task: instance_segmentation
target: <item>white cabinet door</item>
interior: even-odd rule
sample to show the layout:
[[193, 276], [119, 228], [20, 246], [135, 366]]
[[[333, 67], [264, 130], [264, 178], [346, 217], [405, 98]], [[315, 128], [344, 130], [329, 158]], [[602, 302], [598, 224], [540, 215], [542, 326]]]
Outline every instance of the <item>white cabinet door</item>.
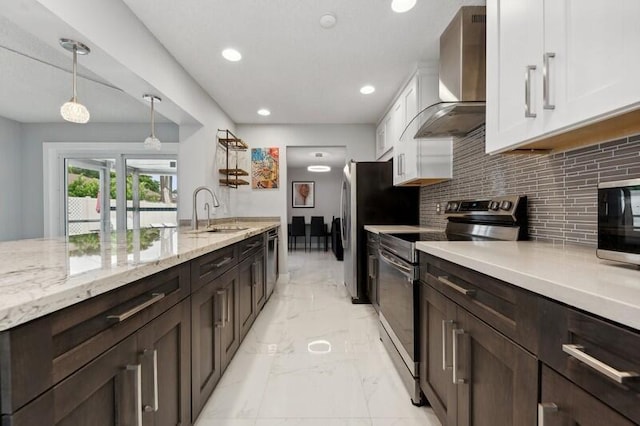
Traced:
[[394, 184], [401, 183], [404, 179], [404, 171], [406, 168], [406, 155], [404, 151], [404, 145], [399, 143], [399, 139], [401, 134], [404, 129], [404, 105], [401, 98], [395, 102], [390, 113], [390, 125], [388, 129], [388, 135], [391, 135], [391, 140], [393, 144], [393, 155], [394, 161], [393, 165], [394, 171]]
[[[525, 140], [542, 133], [543, 129], [541, 108], [542, 82], [540, 65], [543, 40], [543, 11], [542, 2], [527, 0], [487, 0], [487, 76], [486, 145], [487, 152], [494, 152], [518, 142]], [[529, 87], [528, 111], [526, 111], [526, 87]]]
[[399, 143], [403, 146], [402, 150], [405, 156], [403, 166], [403, 180], [410, 180], [418, 177], [418, 158], [417, 141], [413, 139], [413, 135], [402, 135], [410, 121], [415, 117], [418, 112], [418, 80], [415, 76], [410, 82], [402, 93], [401, 97], [403, 104], [403, 127], [400, 133], [401, 137]]
[[376, 131], [376, 158], [380, 158], [384, 154], [386, 141], [385, 142], [386, 134], [386, 124], [384, 120], [378, 127]]
[[544, 0], [544, 45], [543, 67], [547, 65], [548, 90], [544, 110], [544, 133], [550, 132], [618, 111], [622, 111], [640, 103], [640, 80], [637, 75], [640, 68], [640, 0]]

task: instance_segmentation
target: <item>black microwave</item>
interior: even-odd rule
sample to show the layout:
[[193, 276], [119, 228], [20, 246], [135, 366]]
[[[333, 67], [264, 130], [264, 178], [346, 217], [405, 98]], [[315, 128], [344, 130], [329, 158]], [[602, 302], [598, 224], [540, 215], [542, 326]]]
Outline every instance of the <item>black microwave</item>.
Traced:
[[597, 254], [599, 258], [624, 262], [640, 265], [640, 179], [602, 183], [598, 184], [598, 245]]

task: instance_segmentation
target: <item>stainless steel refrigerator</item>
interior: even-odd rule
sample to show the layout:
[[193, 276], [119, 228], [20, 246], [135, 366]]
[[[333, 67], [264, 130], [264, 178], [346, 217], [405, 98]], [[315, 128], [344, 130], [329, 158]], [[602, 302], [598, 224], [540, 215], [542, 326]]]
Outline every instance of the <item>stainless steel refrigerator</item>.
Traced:
[[352, 303], [370, 303], [367, 293], [366, 235], [364, 225], [388, 225], [392, 224], [415, 225], [419, 224], [419, 187], [393, 187], [393, 161], [381, 162], [358, 162], [350, 161], [344, 168], [341, 196], [341, 229], [344, 252], [344, 283], [352, 298]]

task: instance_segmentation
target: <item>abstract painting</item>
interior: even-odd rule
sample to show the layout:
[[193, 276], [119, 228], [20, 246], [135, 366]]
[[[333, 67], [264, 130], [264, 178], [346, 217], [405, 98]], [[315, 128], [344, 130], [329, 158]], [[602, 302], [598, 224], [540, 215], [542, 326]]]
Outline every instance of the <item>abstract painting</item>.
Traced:
[[275, 147], [271, 148], [251, 148], [251, 171], [252, 189], [274, 189], [279, 188], [279, 148]]

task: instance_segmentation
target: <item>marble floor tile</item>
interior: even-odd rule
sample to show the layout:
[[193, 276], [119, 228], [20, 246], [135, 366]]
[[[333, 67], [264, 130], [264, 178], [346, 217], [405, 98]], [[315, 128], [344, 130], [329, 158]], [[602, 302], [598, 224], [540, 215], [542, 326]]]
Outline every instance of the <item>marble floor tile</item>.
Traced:
[[331, 252], [316, 251], [306, 252], [289, 252], [290, 281], [277, 284], [274, 293], [255, 322], [194, 426], [439, 426], [438, 421], [430, 408], [414, 406], [379, 338], [377, 314], [371, 305], [352, 305], [343, 281], [343, 263], [336, 261]]

